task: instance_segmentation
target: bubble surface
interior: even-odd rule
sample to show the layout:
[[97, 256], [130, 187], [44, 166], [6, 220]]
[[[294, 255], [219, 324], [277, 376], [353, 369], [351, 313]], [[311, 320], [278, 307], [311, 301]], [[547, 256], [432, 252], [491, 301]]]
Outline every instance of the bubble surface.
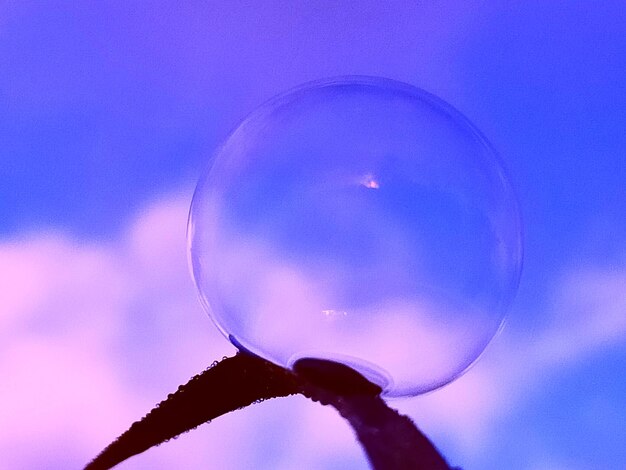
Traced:
[[507, 308], [517, 288], [522, 262], [522, 228], [515, 196], [499, 160], [489, 143], [464, 116], [440, 99], [420, 89], [388, 79], [365, 77], [341, 77], [307, 84], [270, 100], [247, 117], [216, 151], [209, 168], [198, 183], [190, 212], [188, 235], [191, 269], [202, 302], [220, 330], [236, 345], [288, 368], [298, 359], [308, 357], [336, 360], [352, 367], [383, 388], [385, 396], [412, 396], [432, 390], [458, 377], [479, 357], [502, 323]]

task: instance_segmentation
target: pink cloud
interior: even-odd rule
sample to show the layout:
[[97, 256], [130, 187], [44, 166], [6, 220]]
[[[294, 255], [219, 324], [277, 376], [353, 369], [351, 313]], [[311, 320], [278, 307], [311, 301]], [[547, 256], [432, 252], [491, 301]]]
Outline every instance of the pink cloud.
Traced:
[[[439, 386], [462, 372], [491, 337], [498, 325], [488, 312], [467, 304], [447, 302], [425, 292], [412, 298], [386, 298], [358, 307], [343, 309], [339, 306], [346, 301], [331, 280], [342, 279], [342, 265], [328, 260], [322, 263], [309, 260], [299, 263], [258, 240], [231, 235], [217, 256], [198, 256], [201, 272], [199, 276], [201, 287], [207, 289], [212, 286], [238, 314], [227, 317], [218, 304], [216, 313], [221, 325], [247, 348], [287, 367], [301, 357], [312, 356], [344, 360], [384, 387], [390, 396], [408, 395]], [[404, 274], [392, 269], [389, 275]], [[382, 264], [388, 257], [382, 257], [376, 262]], [[386, 227], [386, 233], [391, 235], [394, 231]], [[212, 270], [211, 262], [219, 265]]]
[[[202, 311], [187, 271], [185, 233], [188, 197], [169, 197], [147, 208], [118, 240], [102, 243], [73, 240], [58, 234], [44, 234], [0, 243], [0, 376], [5, 378], [0, 385], [0, 423], [0, 453], [8, 468], [50, 467], [80, 466], [176, 387], [217, 359], [234, 351]], [[418, 399], [391, 402], [412, 417], [436, 440], [454, 441], [468, 458], [484, 449], [486, 444], [497, 437], [497, 424], [561, 369], [576, 367], [580, 360], [626, 341], [626, 268], [572, 270], [554, 289], [554, 301], [548, 313], [553, 323], [533, 336], [506, 328], [472, 370], [447, 387]], [[217, 468], [293, 468], [294, 461], [304, 468], [323, 469], [338, 461], [355, 469], [368, 466], [348, 426], [333, 411], [298, 397], [264, 403], [222, 418], [124, 463], [120, 468], [204, 468], [209, 461]], [[375, 327], [382, 342], [391, 341], [383, 323]], [[283, 295], [279, 285], [267, 290], [277, 297]], [[361, 341], [368, 341], [369, 331], [362, 331]]]
[[399, 402], [400, 408], [417, 419], [425, 429], [437, 436], [453, 436], [452, 440], [469, 456], [484, 452], [485, 444], [497, 438], [498, 423], [530, 398], [549, 388], [552, 377], [567, 371], [572, 371], [590, 357], [596, 356], [626, 343], [626, 266], [614, 267], [607, 269], [584, 267], [569, 270], [554, 286], [551, 305], [544, 314], [547, 319], [547, 326], [537, 331], [521, 331], [507, 328], [495, 339], [479, 362], [466, 374], [441, 390], [409, 402]]

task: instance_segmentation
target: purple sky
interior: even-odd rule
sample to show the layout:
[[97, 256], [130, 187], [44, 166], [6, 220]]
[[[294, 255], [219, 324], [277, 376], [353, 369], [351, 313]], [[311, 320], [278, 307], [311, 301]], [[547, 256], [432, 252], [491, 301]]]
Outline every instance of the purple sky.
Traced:
[[[274, 94], [305, 81], [341, 74], [383, 75], [422, 87], [456, 106], [483, 131], [503, 156], [518, 192], [525, 223], [526, 255], [520, 290], [504, 330], [477, 365], [462, 378], [437, 393], [393, 404], [414, 418], [454, 463], [466, 469], [569, 469], [614, 468], [626, 464], [625, 383], [626, 339], [626, 112], [626, 17], [621, 2], [540, 2], [483, 4], [478, 2], [328, 2], [200, 2], [183, 7], [158, 1], [130, 6], [126, 3], [0, 2], [0, 377], [0, 468], [79, 468], [120, 432], [188, 378], [233, 349], [218, 333], [199, 305], [186, 267], [185, 220], [194, 185], [214, 148], [248, 112]], [[123, 464], [119, 468], [365, 469], [366, 463], [348, 428], [332, 412], [297, 397], [265, 403], [223, 418]]]

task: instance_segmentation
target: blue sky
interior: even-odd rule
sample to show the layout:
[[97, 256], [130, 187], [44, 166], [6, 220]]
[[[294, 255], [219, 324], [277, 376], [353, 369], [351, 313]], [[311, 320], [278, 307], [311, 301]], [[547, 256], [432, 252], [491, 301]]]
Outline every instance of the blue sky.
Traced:
[[[14, 379], [1, 389], [0, 421], [13, 423], [13, 431], [0, 431], [0, 448], [13, 468], [63, 468], [79, 466], [134, 419], [212, 360], [232, 352], [200, 309], [185, 267], [185, 215], [195, 184], [213, 149], [248, 112], [273, 95], [307, 80], [346, 74], [380, 75], [420, 86], [456, 106], [481, 129], [503, 156], [519, 195], [525, 226], [525, 264], [519, 292], [504, 331], [476, 366], [456, 383], [425, 397], [397, 403], [431, 434], [453, 462], [467, 469], [498, 468], [613, 468], [625, 465], [626, 399], [623, 395], [626, 357], [626, 103], [626, 14], [620, 2], [394, 2], [267, 2], [109, 3], [22, 2], [0, 2], [0, 290], [0, 374]], [[289, 468], [301, 461], [306, 468], [367, 468], [349, 433], [326, 411], [320, 413], [296, 399], [267, 404], [226, 418], [126, 464], [125, 468], [171, 468], [178, 461], [186, 468], [205, 468], [212, 451], [223, 468]], [[45, 374], [48, 369], [67, 379], [65, 386]], [[47, 396], [32, 391], [40, 383], [50, 384]], [[295, 432], [291, 426], [299, 419], [306, 431]], [[26, 451], [30, 439], [41, 452]], [[226, 449], [213, 441], [231, 439]]]

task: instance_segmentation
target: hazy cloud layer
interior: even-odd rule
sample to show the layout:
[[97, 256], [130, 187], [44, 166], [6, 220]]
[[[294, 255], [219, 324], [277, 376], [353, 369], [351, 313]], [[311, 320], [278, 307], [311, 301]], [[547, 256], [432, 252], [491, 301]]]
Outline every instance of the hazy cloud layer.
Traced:
[[[235, 349], [222, 338], [201, 309], [186, 266], [185, 231], [188, 203], [187, 196], [174, 196], [148, 207], [118, 240], [97, 243], [74, 240], [62, 234], [39, 234], [0, 243], [0, 375], [5, 378], [0, 385], [0, 452], [5, 468], [77, 468], [93, 457], [101, 448], [181, 383], [224, 355], [231, 355]], [[584, 267], [569, 270], [555, 287], [542, 331], [525, 332], [505, 329], [475, 368], [454, 383], [425, 397], [392, 403], [413, 416], [428, 433], [445, 448], [456, 449], [465, 468], [471, 468], [471, 462], [491, 440], [497, 439], [497, 424], [518, 407], [556, 372], [575, 367], [581, 361], [626, 341], [626, 270], [623, 265], [608, 268]], [[208, 461], [215, 468], [292, 469], [296, 461], [302, 469], [368, 468], [349, 428], [332, 411], [297, 397], [265, 403], [228, 416], [131, 460], [119, 468], [205, 468]], [[541, 461], [552, 462], [548, 455]]]

